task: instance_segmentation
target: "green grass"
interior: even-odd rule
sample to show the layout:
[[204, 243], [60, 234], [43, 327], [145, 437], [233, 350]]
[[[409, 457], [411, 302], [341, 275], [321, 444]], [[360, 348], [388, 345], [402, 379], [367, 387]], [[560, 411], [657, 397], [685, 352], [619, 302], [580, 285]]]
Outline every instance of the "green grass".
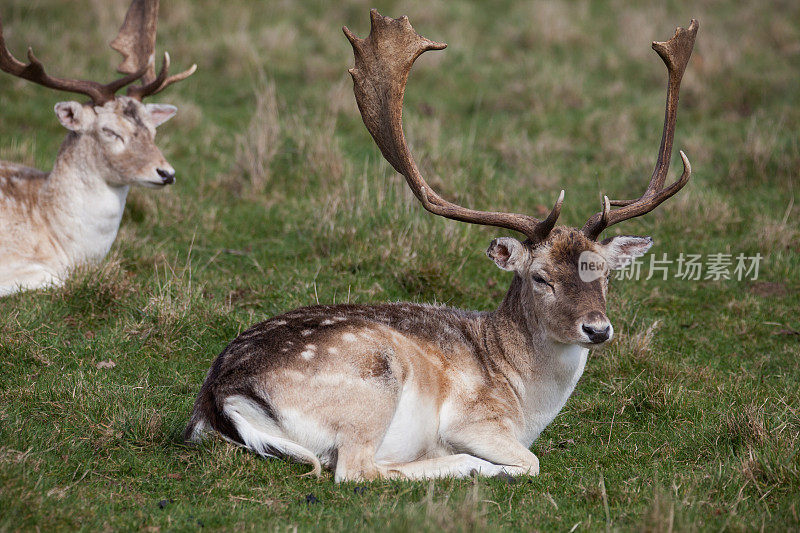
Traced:
[[[798, 530], [800, 526], [800, 317], [800, 209], [794, 205], [800, 162], [800, 4], [792, 2], [539, 2], [351, 2], [163, 1], [158, 49], [170, 49], [176, 70], [197, 61], [198, 73], [158, 98], [181, 108], [178, 117], [161, 128], [159, 144], [178, 173], [178, 182], [166, 191], [132, 190], [118, 239], [104, 265], [78, 272], [65, 288], [0, 299], [0, 530], [33, 529], [257, 530], [316, 529], [531, 530]], [[574, 396], [532, 448], [542, 462], [537, 479], [334, 484], [329, 472], [318, 480], [300, 477], [306, 467], [263, 459], [215, 440], [194, 450], [179, 443], [194, 397], [213, 358], [240, 330], [273, 314], [316, 302], [436, 301], [479, 310], [497, 306], [510, 279], [482, 255], [490, 240], [504, 232], [441, 220], [425, 213], [376, 150], [357, 113], [348, 74], [353, 55], [339, 28], [345, 24], [362, 36], [367, 33], [369, 6], [389, 16], [407, 14], [420, 34], [450, 43], [448, 50], [423, 55], [412, 74], [406, 98], [406, 130], [423, 172], [444, 196], [477, 208], [536, 213], [566, 188], [562, 223], [579, 225], [600, 206], [600, 193], [626, 197], [642, 190], [654, 163], [663, 117], [665, 70], [650, 46], [696, 16], [702, 25], [684, 83], [675, 146], [688, 152], [695, 172], [688, 187], [654, 214], [619, 226], [621, 232], [653, 235], [655, 253], [762, 253], [760, 281], [617, 281], [612, 288], [608, 312], [619, 335], [609, 348], [592, 354]], [[20, 57], [29, 42], [54, 74], [110, 77], [117, 58], [107, 46], [126, 9], [126, 1], [4, 0], [0, 6], [9, 46]], [[49, 169], [64, 134], [51, 110], [62, 95], [1, 75], [0, 80], [0, 157]]]

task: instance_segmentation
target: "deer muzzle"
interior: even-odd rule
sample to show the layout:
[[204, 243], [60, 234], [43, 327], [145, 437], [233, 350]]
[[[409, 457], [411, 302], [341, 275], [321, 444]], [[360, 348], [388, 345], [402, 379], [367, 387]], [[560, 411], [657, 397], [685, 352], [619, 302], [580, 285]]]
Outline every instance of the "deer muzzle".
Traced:
[[608, 341], [613, 337], [613, 327], [605, 314], [596, 311], [590, 313], [584, 317], [581, 326], [581, 333], [586, 338], [586, 342], [590, 344], [594, 344], [598, 345]]

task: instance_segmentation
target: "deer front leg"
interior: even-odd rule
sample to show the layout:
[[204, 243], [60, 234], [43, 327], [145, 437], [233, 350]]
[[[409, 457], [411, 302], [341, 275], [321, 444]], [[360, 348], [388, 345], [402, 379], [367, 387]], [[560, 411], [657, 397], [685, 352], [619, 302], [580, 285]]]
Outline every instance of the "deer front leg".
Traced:
[[458, 454], [404, 463], [382, 464], [377, 465], [380, 476], [386, 478], [403, 478], [413, 480], [450, 477], [457, 478], [469, 477], [473, 472], [483, 476], [495, 476], [504, 472], [514, 475], [506, 471], [503, 466], [493, 464], [488, 461], [466, 454]]
[[20, 268], [9, 268], [10, 274], [2, 279], [0, 279], [0, 296], [4, 296], [27, 290], [35, 290], [52, 286], [58, 286], [62, 284], [62, 280], [57, 277], [44, 267], [35, 265], [25, 265]]
[[510, 475], [526, 475], [535, 476], [539, 474], [539, 460], [537, 456], [518, 441], [508, 429], [491, 425], [476, 426], [472, 425], [459, 430], [455, 435], [449, 435], [447, 441], [457, 449], [461, 449], [496, 466], [500, 467], [502, 471]]
[[447, 440], [452, 446], [467, 453], [458, 454], [406, 463], [377, 465], [381, 477], [403, 477], [411, 479], [450, 477], [468, 477], [474, 472], [480, 475], [490, 477], [505, 473], [512, 476], [527, 475], [536, 476], [539, 472], [539, 460], [535, 455], [511, 435], [510, 431], [494, 426], [469, 426]]

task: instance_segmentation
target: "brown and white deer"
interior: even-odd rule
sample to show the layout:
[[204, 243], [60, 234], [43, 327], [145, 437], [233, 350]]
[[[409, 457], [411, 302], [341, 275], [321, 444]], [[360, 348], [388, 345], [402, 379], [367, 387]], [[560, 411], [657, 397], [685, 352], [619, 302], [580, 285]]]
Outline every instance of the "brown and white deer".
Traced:
[[[175, 172], [154, 143], [156, 128], [176, 114], [176, 107], [160, 104], [143, 104], [142, 100], [191, 75], [197, 66], [169, 77], [169, 55], [165, 53], [160, 73], [155, 74], [154, 61], [158, 0], [133, 0], [117, 38], [110, 45], [125, 57], [118, 70], [126, 76], [107, 84], [91, 81], [55, 78], [46, 73], [42, 63], [28, 50], [28, 64], [19, 61], [7, 50], [0, 19], [0, 70], [49, 88], [86, 95], [91, 99], [89, 103], [61, 102], [54, 106], [59, 122], [69, 131], [50, 173], [0, 160], [0, 296], [61, 283], [70, 270], [83, 263], [97, 263], [105, 257], [116, 237], [130, 185], [160, 188], [175, 182]], [[127, 97], [115, 94], [128, 84]]]
[[672, 40], [652, 44], [669, 69], [665, 125], [656, 167], [645, 193], [636, 200], [609, 202], [580, 229], [555, 226], [563, 200], [563, 190], [548, 217], [543, 220], [520, 214], [474, 211], [446, 201], [433, 191], [421, 176], [403, 137], [401, 115], [406, 80], [414, 60], [424, 51], [444, 49], [445, 44], [429, 41], [414, 32], [406, 17], [395, 20], [371, 11], [371, 34], [364, 40], [343, 28], [355, 52], [354, 91], [365, 124], [386, 159], [405, 179], [426, 210], [450, 219], [514, 230], [526, 236], [524, 243], [509, 237], [494, 239], [486, 253], [500, 268], [515, 273], [510, 289], [496, 312], [480, 312], [408, 303], [373, 305], [321, 305], [294, 310], [251, 327], [228, 345], [214, 362], [202, 386], [185, 433], [186, 441], [196, 441], [212, 431], [263, 456], [284, 456], [312, 465], [316, 475], [323, 465], [335, 469], [335, 481], [396, 477], [417, 478], [482, 474], [537, 475], [540, 461], [528, 448], [565, 405], [583, 371], [589, 349], [607, 342], [614, 333], [606, 314], [607, 275], [586, 282], [581, 279], [578, 262], [582, 252], [592, 252], [604, 273], [647, 251], [653, 242], [649, 237], [619, 236], [597, 241], [602, 231], [613, 224], [648, 213], [688, 183], [692, 169], [683, 153], [684, 172], [678, 181], [665, 187], [674, 133], [680, 81], [691, 54], [698, 26], [694, 19], [688, 29], [679, 28]]

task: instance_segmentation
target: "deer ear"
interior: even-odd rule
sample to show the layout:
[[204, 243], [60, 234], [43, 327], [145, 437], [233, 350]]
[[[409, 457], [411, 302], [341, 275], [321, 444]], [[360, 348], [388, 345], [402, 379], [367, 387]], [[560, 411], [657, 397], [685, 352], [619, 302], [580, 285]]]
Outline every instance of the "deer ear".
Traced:
[[526, 253], [523, 244], [514, 238], [502, 237], [493, 240], [486, 252], [487, 256], [495, 262], [501, 269], [509, 271], [517, 271], [522, 267]]
[[60, 102], [54, 106], [55, 113], [60, 123], [68, 130], [78, 132], [86, 131], [94, 118], [94, 114], [85, 112], [86, 110], [82, 104], [74, 101]]
[[177, 110], [175, 106], [164, 104], [145, 104], [146, 109], [154, 126], [157, 127], [169, 120], [176, 114]]
[[652, 237], [628, 236], [623, 235], [621, 236], [616, 236], [606, 239], [600, 243], [603, 249], [603, 253], [608, 263], [609, 268], [613, 270], [623, 268], [631, 263], [637, 257], [644, 255], [654, 243]]

